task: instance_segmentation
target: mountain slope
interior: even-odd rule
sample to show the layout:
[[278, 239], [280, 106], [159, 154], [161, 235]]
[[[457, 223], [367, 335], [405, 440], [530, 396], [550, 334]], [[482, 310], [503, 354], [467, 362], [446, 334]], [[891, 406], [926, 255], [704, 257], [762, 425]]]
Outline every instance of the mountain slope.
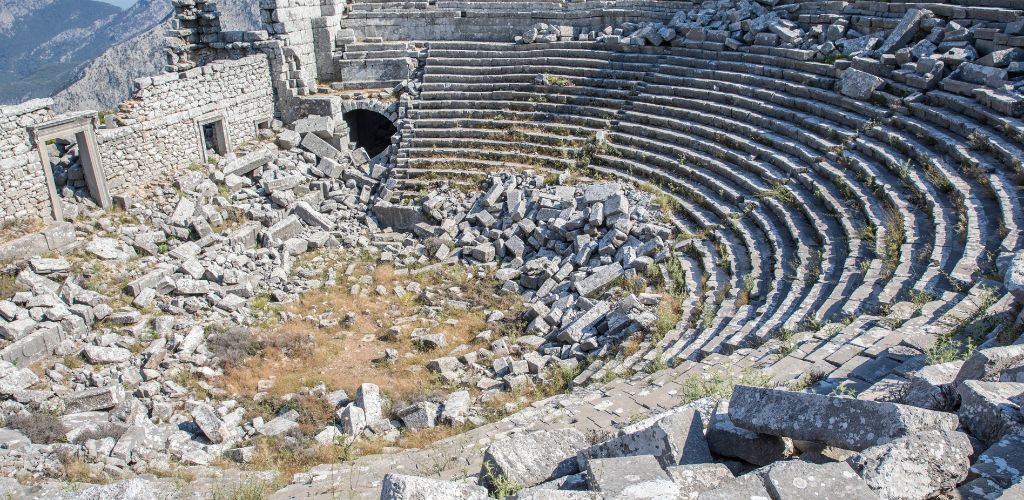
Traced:
[[0, 0], [0, 102], [10, 103], [49, 95], [87, 62], [93, 59], [109, 46], [96, 43], [92, 37], [118, 16], [121, 10], [111, 5], [92, 0]]
[[[145, 26], [145, 30], [137, 30], [134, 35], [114, 45], [76, 72], [74, 80], [54, 95], [56, 110], [63, 111], [89, 109], [102, 110], [115, 108], [117, 104], [130, 96], [132, 82], [138, 78], [160, 72], [164, 65], [164, 35], [169, 26], [169, 17], [172, 9], [169, 0], [142, 0], [126, 12], [124, 17], [137, 19], [135, 26]], [[218, 4], [224, 30], [243, 30], [256, 29], [259, 24], [259, 13], [258, 0], [220, 0]], [[150, 22], [159, 12], [165, 12], [158, 20]], [[105, 33], [117, 33], [107, 30], [101, 30]], [[97, 33], [101, 38], [104, 33]]]

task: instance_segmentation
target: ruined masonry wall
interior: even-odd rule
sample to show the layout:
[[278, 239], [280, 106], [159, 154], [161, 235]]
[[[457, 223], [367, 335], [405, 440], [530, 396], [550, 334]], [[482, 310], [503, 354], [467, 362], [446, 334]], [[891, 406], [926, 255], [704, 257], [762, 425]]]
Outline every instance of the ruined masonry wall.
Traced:
[[266, 55], [259, 54], [232, 61], [221, 61], [180, 73], [172, 73], [139, 80], [140, 89], [131, 100], [124, 104], [119, 118], [124, 127], [98, 131], [108, 186], [113, 193], [128, 192], [144, 185], [172, 178], [192, 164], [202, 162], [202, 141], [198, 120], [215, 115], [223, 116], [230, 141], [234, 148], [257, 137], [257, 123], [273, 118], [274, 103], [269, 63]]
[[0, 157], [0, 215], [0, 223], [9, 222], [19, 219], [44, 218], [50, 216], [51, 207], [44, 172], [40, 163], [38, 153], [29, 140], [28, 128], [51, 119], [54, 115], [50, 108], [52, 99], [38, 99], [14, 106], [0, 107], [0, 149], [3, 153]]

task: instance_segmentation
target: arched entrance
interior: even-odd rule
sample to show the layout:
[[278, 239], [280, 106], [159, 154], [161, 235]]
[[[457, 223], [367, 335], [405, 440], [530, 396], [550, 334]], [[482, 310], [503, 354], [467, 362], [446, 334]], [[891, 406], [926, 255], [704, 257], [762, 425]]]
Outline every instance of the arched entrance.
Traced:
[[358, 109], [344, 113], [343, 117], [350, 130], [349, 135], [350, 142], [365, 149], [371, 158], [377, 156], [391, 145], [391, 138], [397, 131], [395, 125], [385, 116], [374, 111], [363, 109]]

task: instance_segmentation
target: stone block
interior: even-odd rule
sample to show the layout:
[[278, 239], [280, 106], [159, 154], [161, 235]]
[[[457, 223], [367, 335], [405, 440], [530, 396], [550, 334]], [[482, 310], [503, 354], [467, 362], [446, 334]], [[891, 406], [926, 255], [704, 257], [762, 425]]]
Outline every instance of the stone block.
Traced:
[[708, 463], [712, 461], [711, 455], [705, 440], [701, 416], [693, 409], [685, 408], [678, 411], [671, 410], [646, 421], [642, 426], [632, 426], [621, 431], [619, 436], [592, 446], [580, 452], [578, 459], [582, 470], [588, 461], [598, 458], [627, 457], [631, 456], [648, 455], [656, 457], [663, 466], [687, 464]]
[[867, 483], [846, 463], [840, 462], [817, 464], [796, 460], [775, 463], [763, 473], [765, 485], [773, 498], [784, 499], [792, 499], [811, 498], [823, 500], [867, 500], [880, 498], [869, 487]]
[[866, 72], [852, 68], [848, 68], [842, 73], [838, 84], [840, 93], [851, 98], [861, 100], [868, 100], [873, 92], [884, 85], [884, 80], [876, 76]]
[[673, 466], [664, 469], [670, 478], [677, 486], [682, 500], [695, 500], [702, 492], [714, 489], [726, 482], [734, 479], [732, 472], [725, 465], [718, 463], [708, 463], [706, 464], [693, 464]]
[[971, 442], [966, 434], [952, 431], [929, 430], [904, 437], [866, 449], [847, 460], [850, 464], [881, 498], [917, 499], [922, 500], [934, 497], [944, 491], [952, 489], [967, 478], [972, 450]]
[[1008, 382], [988, 382], [969, 380], [958, 386], [961, 403], [958, 413], [961, 423], [972, 435], [988, 443], [995, 442], [1008, 435], [1017, 434], [1024, 434], [1024, 416], [1021, 412], [1021, 405], [1024, 400], [1024, 383]]
[[484, 467], [481, 471], [481, 478], [486, 487], [491, 481], [487, 474], [488, 467], [495, 476], [503, 475], [515, 483], [524, 486], [531, 486], [580, 471], [575, 456], [589, 445], [586, 435], [575, 429], [567, 428], [558, 430], [547, 430], [517, 433], [496, 441], [487, 448], [484, 455]]
[[105, 410], [111, 409], [119, 404], [124, 400], [125, 394], [124, 389], [118, 385], [112, 385], [110, 386], [102, 387], [75, 392], [65, 398], [64, 403], [65, 414], [70, 414], [90, 411]]
[[381, 487], [380, 500], [425, 500], [432, 499], [487, 500], [489, 496], [488, 491], [483, 487], [463, 482], [454, 482], [428, 478], [396, 474], [386, 474]]
[[609, 458], [597, 458], [587, 461], [587, 476], [591, 490], [600, 492], [607, 498], [637, 498], [637, 494], [642, 493], [646, 495], [642, 498], [657, 498], [652, 495], [655, 490], [666, 493], [662, 498], [670, 498], [678, 494], [678, 488], [661, 467], [656, 457], [649, 455], [632, 456]]
[[734, 390], [729, 406], [729, 417], [735, 425], [756, 432], [824, 443], [841, 448], [857, 451], [924, 430], [954, 430], [959, 423], [955, 415], [893, 403], [860, 400], [739, 385]]
[[1002, 488], [1007, 488], [1014, 484], [1019, 483], [1024, 475], [1024, 435], [1011, 435], [1003, 438], [995, 443], [979, 455], [977, 459], [970, 469], [972, 474], [991, 480]]

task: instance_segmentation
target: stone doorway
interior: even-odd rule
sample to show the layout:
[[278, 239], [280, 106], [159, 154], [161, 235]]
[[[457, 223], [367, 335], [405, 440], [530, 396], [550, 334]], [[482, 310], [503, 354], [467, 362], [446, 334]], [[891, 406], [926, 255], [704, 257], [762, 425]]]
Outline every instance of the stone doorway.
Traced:
[[208, 163], [211, 155], [217, 155], [222, 157], [230, 151], [230, 142], [224, 118], [220, 116], [202, 118], [197, 122], [200, 144], [201, 155], [203, 163]]
[[385, 116], [377, 112], [363, 109], [357, 109], [344, 114], [343, 117], [350, 130], [349, 134], [350, 143], [363, 148], [371, 158], [375, 157], [391, 146], [391, 138], [397, 131], [395, 125]]
[[[63, 220], [65, 216], [62, 200], [62, 192], [73, 197], [77, 189], [80, 196], [87, 194], [89, 199], [104, 210], [110, 209], [112, 205], [95, 133], [97, 118], [95, 112], [83, 112], [64, 115], [29, 129], [31, 138], [37, 150], [46, 180], [52, 207], [52, 215], [55, 220]], [[77, 181], [85, 181], [83, 185]]]

